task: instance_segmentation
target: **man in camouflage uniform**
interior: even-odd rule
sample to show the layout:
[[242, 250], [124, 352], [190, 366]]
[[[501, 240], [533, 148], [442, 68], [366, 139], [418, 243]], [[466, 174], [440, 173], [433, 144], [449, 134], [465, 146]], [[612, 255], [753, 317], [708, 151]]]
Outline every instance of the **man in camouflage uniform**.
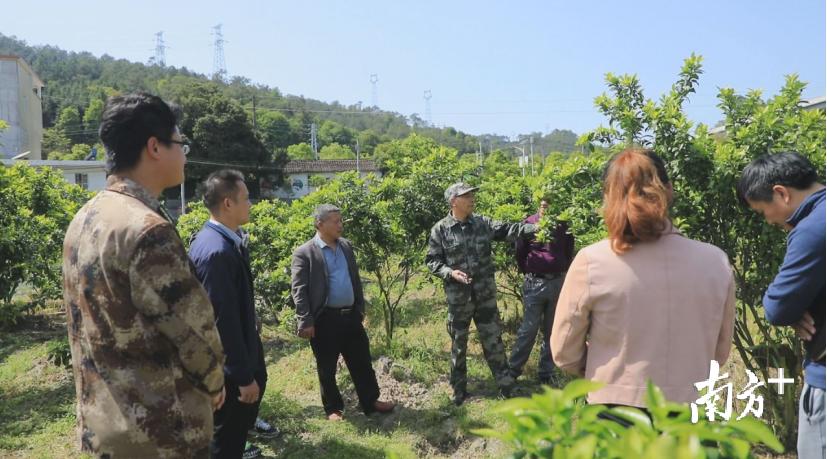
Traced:
[[224, 402], [223, 371], [224, 356], [209, 298], [191, 270], [186, 252], [174, 226], [157, 201], [163, 189], [182, 183], [187, 147], [176, 127], [176, 118], [169, 106], [157, 97], [143, 93], [110, 98], [101, 119], [100, 137], [107, 150], [109, 175], [106, 189], [97, 194], [79, 211], [68, 228], [64, 243], [64, 298], [76, 391], [79, 442], [82, 450], [103, 457], [208, 457], [213, 428], [213, 410]]
[[501, 336], [502, 330], [496, 299], [495, 273], [491, 251], [491, 240], [512, 241], [521, 237], [528, 237], [536, 232], [536, 225], [519, 223], [508, 224], [473, 214], [475, 188], [463, 183], [457, 183], [446, 189], [445, 196], [451, 209], [448, 215], [433, 226], [430, 235], [426, 263], [431, 273], [443, 279], [448, 306], [448, 332], [452, 340], [450, 382], [454, 392], [453, 398], [454, 404], [461, 405], [467, 396], [466, 355], [468, 337], [471, 320], [475, 322], [486, 359], [502, 395], [509, 396], [515, 380], [509, 372]]

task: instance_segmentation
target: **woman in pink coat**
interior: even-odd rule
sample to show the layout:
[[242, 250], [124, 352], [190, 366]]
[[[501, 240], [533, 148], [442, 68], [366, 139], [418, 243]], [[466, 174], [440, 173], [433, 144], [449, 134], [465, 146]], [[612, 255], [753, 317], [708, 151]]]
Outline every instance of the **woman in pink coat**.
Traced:
[[604, 217], [609, 237], [579, 251], [568, 272], [558, 302], [550, 341], [554, 361], [564, 371], [606, 384], [603, 388], [589, 394], [588, 403], [644, 407], [647, 381], [651, 379], [671, 402], [691, 402], [699, 398], [694, 383], [708, 379], [711, 359], [723, 364], [730, 353], [735, 313], [735, 284], [727, 255], [715, 246], [687, 238], [672, 224], [668, 213], [673, 191], [662, 160], [650, 150], [628, 149], [612, 157], [604, 175]]

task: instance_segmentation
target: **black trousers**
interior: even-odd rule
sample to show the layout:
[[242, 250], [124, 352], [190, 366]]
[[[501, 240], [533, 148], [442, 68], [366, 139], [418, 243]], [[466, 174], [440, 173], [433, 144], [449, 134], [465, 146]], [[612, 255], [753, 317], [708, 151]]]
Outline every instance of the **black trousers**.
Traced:
[[363, 411], [368, 414], [374, 411], [373, 405], [379, 399], [379, 388], [372, 365], [368, 338], [361, 321], [361, 315], [355, 311], [343, 314], [334, 309], [324, 311], [315, 323], [315, 337], [310, 340], [312, 349], [315, 357], [320, 384], [322, 403], [326, 414], [344, 410], [344, 404], [336, 382], [336, 372], [339, 355], [342, 355], [352, 378]]
[[253, 428], [266, 387], [266, 372], [263, 370], [254, 376], [260, 390], [260, 396], [258, 401], [252, 404], [244, 403], [238, 400], [240, 393], [238, 385], [225, 378], [226, 397], [224, 405], [214, 413], [214, 431], [210, 447], [212, 459], [222, 459], [241, 458], [243, 453], [249, 429]]

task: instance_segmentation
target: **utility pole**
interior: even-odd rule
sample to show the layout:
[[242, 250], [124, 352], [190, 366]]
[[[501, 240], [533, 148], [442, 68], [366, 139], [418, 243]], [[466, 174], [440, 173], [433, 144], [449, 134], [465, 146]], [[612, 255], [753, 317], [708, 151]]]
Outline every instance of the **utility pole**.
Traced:
[[256, 97], [255, 92], [252, 96], [252, 118], [253, 122], [254, 132], [258, 132], [257, 129], [257, 122], [256, 101]]
[[319, 160], [318, 150], [317, 127], [316, 123], [311, 123], [311, 128], [310, 133], [311, 137], [310, 142], [311, 140], [311, 147], [313, 151], [315, 160]]
[[372, 106], [378, 108], [378, 92], [377, 88], [378, 78], [378, 74], [370, 74], [370, 80], [372, 87]]
[[357, 176], [361, 178], [360, 167], [360, 145], [359, 140], [360, 139], [356, 138], [356, 166]]
[[530, 155], [531, 175], [535, 175], [534, 164], [533, 142], [533, 136], [531, 136], [530, 139]]
[[213, 27], [214, 45], [213, 78], [223, 81], [226, 79], [227, 73], [224, 55], [224, 46], [225, 40], [223, 39], [222, 24], [219, 24]]
[[483, 157], [482, 142], [480, 141], [477, 143], [479, 144], [478, 157], [478, 161], [480, 166], [484, 165], [483, 164]]

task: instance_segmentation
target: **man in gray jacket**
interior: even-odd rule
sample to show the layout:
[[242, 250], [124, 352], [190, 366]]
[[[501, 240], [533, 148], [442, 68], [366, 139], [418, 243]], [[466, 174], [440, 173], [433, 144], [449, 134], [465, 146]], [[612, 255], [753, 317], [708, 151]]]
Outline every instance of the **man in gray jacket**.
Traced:
[[341, 237], [343, 226], [340, 208], [324, 203], [314, 210], [314, 222], [317, 232], [313, 238], [296, 249], [293, 253], [291, 291], [297, 311], [299, 336], [309, 339], [316, 361], [323, 406], [328, 419], [335, 421], [343, 419], [344, 404], [336, 382], [336, 371], [339, 354], [343, 357], [351, 375], [362, 408], [365, 413], [393, 411], [395, 404], [378, 400], [380, 393], [375, 373], [372, 367], [368, 337], [362, 324], [365, 314], [363, 290], [351, 242]]

